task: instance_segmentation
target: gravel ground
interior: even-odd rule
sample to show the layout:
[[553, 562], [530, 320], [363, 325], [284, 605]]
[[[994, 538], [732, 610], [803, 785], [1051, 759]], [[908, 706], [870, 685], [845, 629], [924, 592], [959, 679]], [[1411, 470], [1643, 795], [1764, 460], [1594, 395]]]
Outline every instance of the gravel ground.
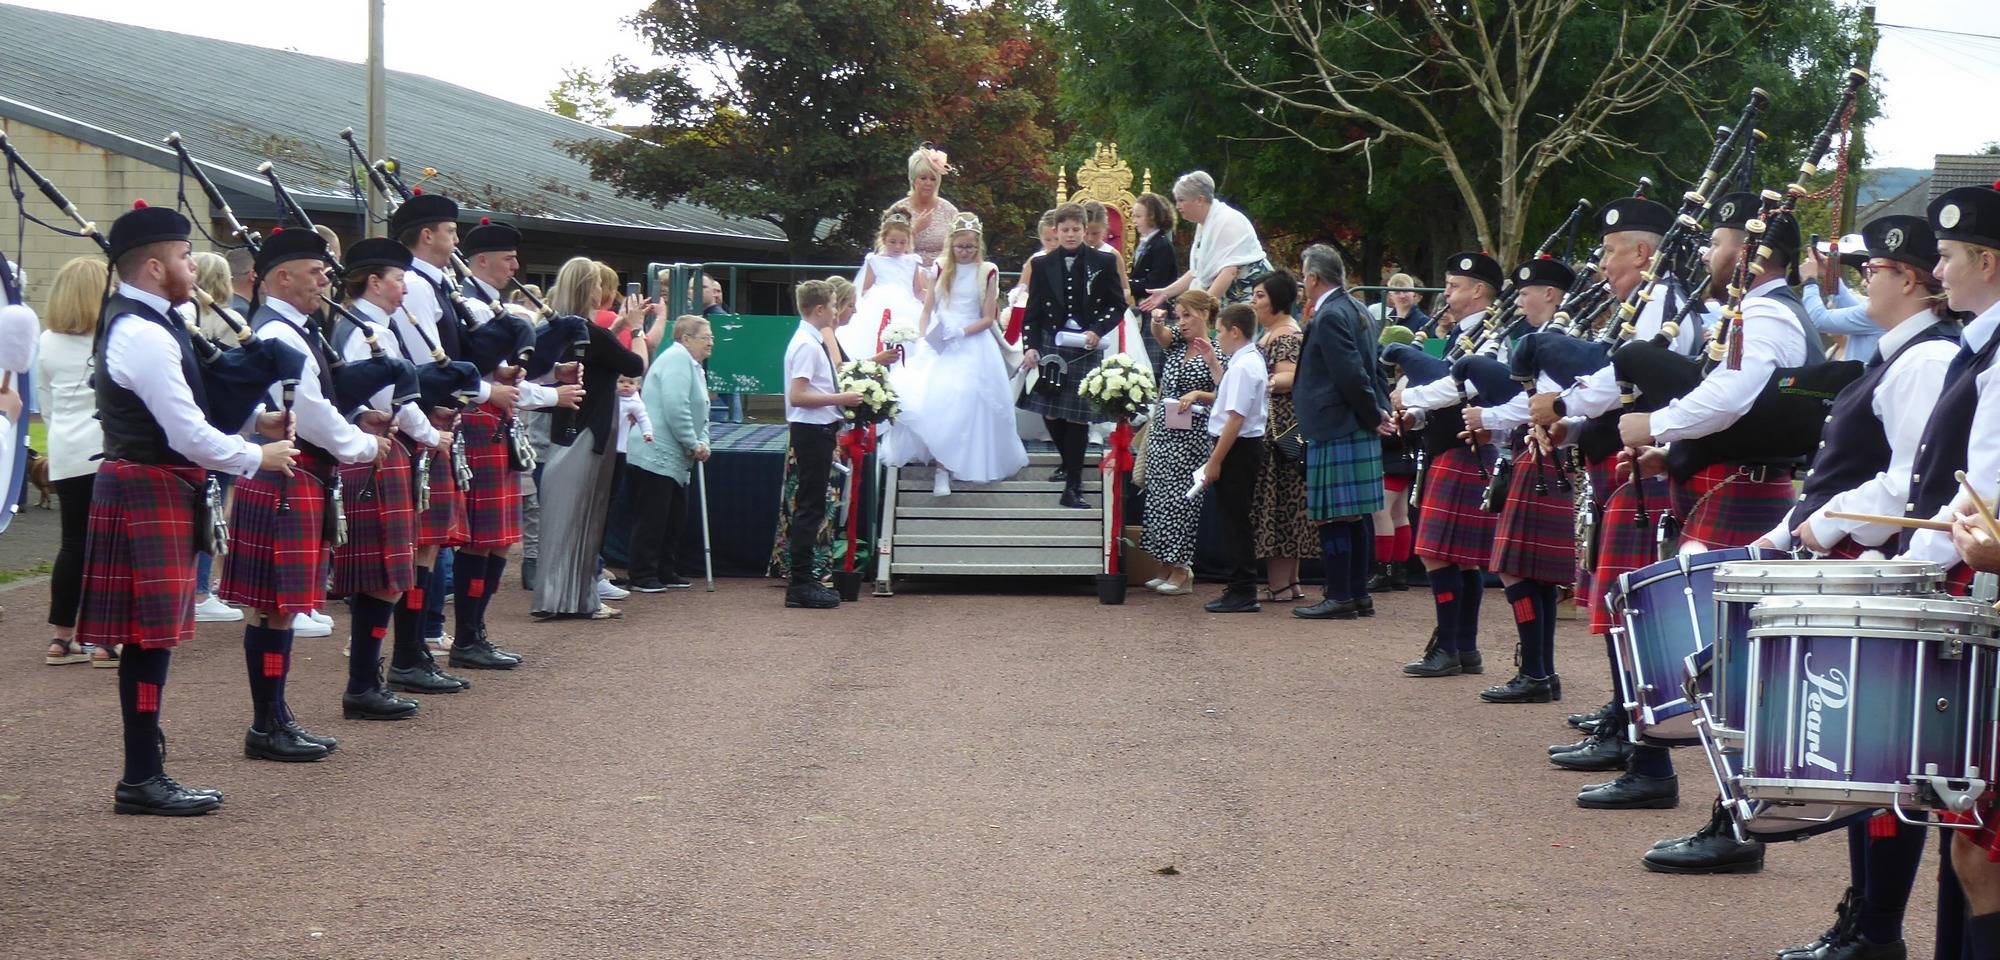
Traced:
[[[1567, 620], [1559, 644], [1570, 700], [1545, 706], [1485, 706], [1473, 694], [1500, 675], [1513, 642], [1497, 592], [1486, 602], [1489, 675], [1419, 682], [1396, 674], [1430, 632], [1426, 594], [1386, 595], [1373, 622], [1306, 624], [1269, 605], [1264, 616], [1206, 617], [1195, 598], [1139, 597], [1110, 609], [1083, 588], [1054, 596], [1025, 585], [969, 592], [932, 584], [824, 614], [781, 610], [779, 590], [758, 581], [727, 581], [718, 591], [632, 597], [623, 623], [533, 625], [518, 588], [495, 600], [494, 637], [530, 660], [514, 674], [475, 674], [471, 693], [427, 699], [418, 721], [390, 724], [340, 720], [341, 637], [300, 643], [290, 700], [310, 729], [341, 737], [340, 753], [322, 764], [288, 766], [243, 760], [238, 741], [248, 715], [237, 628], [211, 625], [176, 657], [164, 713], [178, 779], [227, 792], [224, 812], [183, 822], [110, 815], [118, 752], [111, 672], [40, 666], [42, 583], [7, 589], [0, 695], [0, 957], [1127, 958], [1767, 957], [1824, 929], [1846, 877], [1840, 836], [1775, 848], [1762, 875], [1689, 879], [1642, 872], [1636, 858], [1651, 842], [1701, 825], [1711, 793], [1697, 755], [1683, 750], [1681, 810], [1590, 813], [1572, 805], [1577, 786], [1600, 778], [1547, 767], [1542, 747], [1566, 738], [1561, 716], [1595, 706], [1606, 681], [1601, 645]], [[1911, 910], [1911, 955], [1928, 955], [1934, 849]]]

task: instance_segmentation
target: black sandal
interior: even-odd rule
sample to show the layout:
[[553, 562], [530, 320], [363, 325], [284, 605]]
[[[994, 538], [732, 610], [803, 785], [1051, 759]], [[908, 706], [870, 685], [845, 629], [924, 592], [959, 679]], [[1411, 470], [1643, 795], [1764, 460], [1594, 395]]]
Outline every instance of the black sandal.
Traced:
[[82, 644], [73, 639], [67, 640], [56, 638], [51, 640], [45, 650], [51, 650], [61, 646], [62, 653], [46, 653], [45, 662], [49, 666], [67, 665], [88, 662], [92, 655]]
[[[1278, 603], [1290, 603], [1304, 598], [1303, 592], [1298, 590], [1299, 583], [1296, 581], [1279, 587], [1268, 587], [1263, 589], [1259, 602]], [[1279, 596], [1279, 591], [1289, 591], [1288, 595]]]

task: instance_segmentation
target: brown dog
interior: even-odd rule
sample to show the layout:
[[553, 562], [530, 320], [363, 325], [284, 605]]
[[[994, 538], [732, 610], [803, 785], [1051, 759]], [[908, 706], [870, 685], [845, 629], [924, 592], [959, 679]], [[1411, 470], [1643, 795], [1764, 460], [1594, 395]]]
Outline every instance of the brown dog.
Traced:
[[30, 447], [26, 452], [29, 459], [27, 474], [28, 481], [38, 493], [38, 501], [36, 506], [42, 509], [51, 509], [49, 470], [48, 460]]

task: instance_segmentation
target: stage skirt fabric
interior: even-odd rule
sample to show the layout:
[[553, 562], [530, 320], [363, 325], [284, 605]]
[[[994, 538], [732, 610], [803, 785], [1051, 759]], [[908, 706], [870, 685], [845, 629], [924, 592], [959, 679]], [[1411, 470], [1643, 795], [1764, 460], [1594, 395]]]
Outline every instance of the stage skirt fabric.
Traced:
[[325, 510], [326, 488], [310, 469], [296, 465], [290, 478], [277, 471], [262, 471], [236, 484], [230, 520], [230, 547], [216, 596], [254, 611], [274, 611], [287, 617], [324, 607], [326, 572]]

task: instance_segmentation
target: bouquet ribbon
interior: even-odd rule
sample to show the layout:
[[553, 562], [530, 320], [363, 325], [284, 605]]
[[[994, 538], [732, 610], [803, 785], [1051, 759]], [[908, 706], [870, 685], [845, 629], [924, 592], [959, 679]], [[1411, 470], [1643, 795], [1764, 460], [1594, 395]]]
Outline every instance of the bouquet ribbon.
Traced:
[[857, 464], [875, 450], [876, 444], [875, 430], [873, 425], [850, 428], [840, 437], [840, 446], [847, 456], [850, 463]]

